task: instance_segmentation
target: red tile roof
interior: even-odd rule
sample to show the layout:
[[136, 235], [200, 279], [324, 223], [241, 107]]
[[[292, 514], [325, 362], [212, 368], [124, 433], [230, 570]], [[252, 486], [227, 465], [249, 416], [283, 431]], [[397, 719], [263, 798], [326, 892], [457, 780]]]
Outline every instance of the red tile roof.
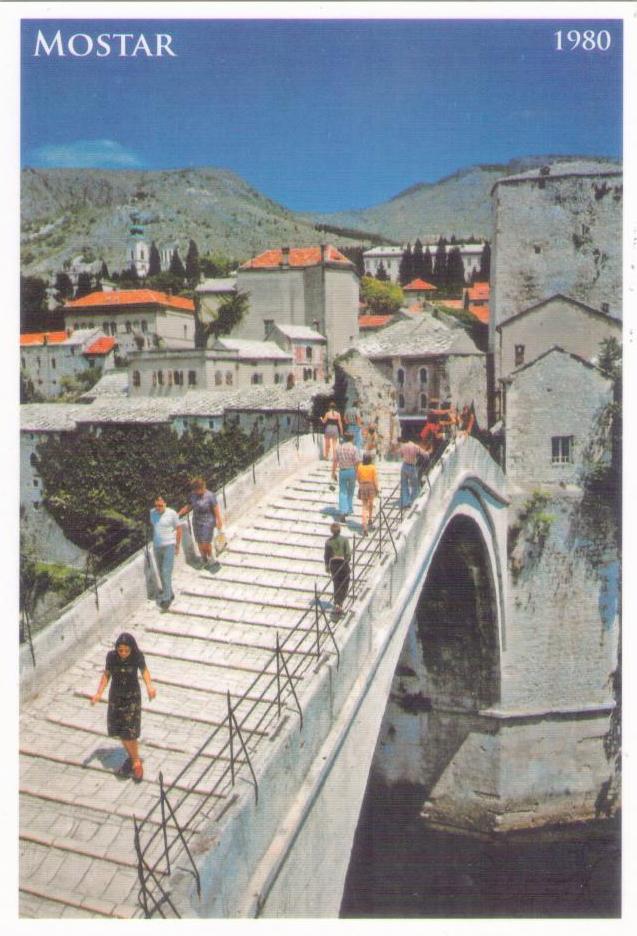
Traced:
[[484, 324], [488, 324], [489, 320], [489, 305], [469, 305], [469, 312], [481, 322]]
[[93, 355], [104, 355], [109, 353], [117, 343], [114, 337], [103, 336], [103, 337], [98, 338], [87, 347], [83, 353]]
[[194, 312], [194, 304], [192, 300], [186, 297], [169, 295], [155, 290], [147, 289], [136, 289], [134, 290], [116, 290], [105, 292], [97, 291], [77, 299], [69, 301], [64, 306], [65, 310], [100, 308], [133, 305], [158, 305], [170, 308]]
[[435, 290], [438, 288], [436, 286], [420, 278], [416, 278], [408, 284], [403, 287], [403, 291], [416, 291], [431, 290]]
[[490, 284], [487, 282], [479, 282], [468, 288], [468, 296], [470, 301], [489, 299], [490, 295]]
[[393, 320], [394, 316], [390, 314], [384, 315], [361, 315], [358, 319], [359, 329], [372, 329], [381, 327]]
[[49, 332], [27, 333], [20, 335], [20, 347], [43, 345], [45, 337], [48, 344], [54, 344], [62, 342], [66, 340], [68, 336], [66, 331], [58, 331], [54, 332]]
[[[290, 267], [303, 267], [319, 265], [321, 261], [321, 246], [312, 246], [301, 248], [290, 248], [288, 256], [288, 263]], [[283, 258], [283, 252], [281, 248], [269, 250], [251, 259], [242, 265], [240, 269], [253, 269], [278, 268], [282, 266]], [[352, 264], [347, 257], [331, 245], [326, 245], [325, 252], [325, 261], [332, 263]]]

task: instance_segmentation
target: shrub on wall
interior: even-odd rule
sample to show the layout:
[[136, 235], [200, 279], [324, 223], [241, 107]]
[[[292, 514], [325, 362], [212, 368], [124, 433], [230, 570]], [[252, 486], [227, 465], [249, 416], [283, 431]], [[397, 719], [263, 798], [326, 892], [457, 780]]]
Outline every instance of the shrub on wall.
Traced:
[[170, 506], [177, 509], [186, 503], [190, 477], [203, 475], [212, 491], [235, 476], [263, 452], [262, 435], [254, 431], [249, 435], [237, 428], [225, 427], [215, 435], [195, 426], [180, 436], [171, 428], [156, 426], [125, 426], [107, 425], [97, 432], [84, 430], [49, 437], [37, 450], [37, 469], [42, 478], [45, 506], [60, 525], [69, 540], [92, 553], [101, 567], [115, 565], [145, 542], [145, 525], [155, 497], [161, 494]]

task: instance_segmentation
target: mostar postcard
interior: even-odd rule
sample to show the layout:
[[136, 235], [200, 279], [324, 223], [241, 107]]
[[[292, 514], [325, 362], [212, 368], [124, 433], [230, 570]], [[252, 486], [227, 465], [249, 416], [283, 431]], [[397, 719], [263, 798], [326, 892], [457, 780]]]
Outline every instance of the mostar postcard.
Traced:
[[623, 100], [633, 4], [181, 4], [4, 4], [19, 47], [19, 284], [19, 351], [5, 354], [19, 382], [19, 866], [12, 899], [21, 920], [420, 919], [425, 926], [462, 920], [621, 920], [622, 666], [622, 388], [625, 219]]

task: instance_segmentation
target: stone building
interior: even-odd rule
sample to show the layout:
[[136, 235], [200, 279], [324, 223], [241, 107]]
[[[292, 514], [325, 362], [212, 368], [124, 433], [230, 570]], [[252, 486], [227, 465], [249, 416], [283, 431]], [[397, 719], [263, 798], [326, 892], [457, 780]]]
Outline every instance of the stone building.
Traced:
[[533, 361], [551, 347], [556, 346], [594, 364], [603, 340], [612, 337], [621, 342], [622, 332], [621, 322], [609, 314], [562, 295], [556, 295], [520, 312], [501, 323], [496, 329], [495, 346], [496, 372], [504, 379], [522, 365]]
[[269, 336], [284, 351], [292, 355], [293, 361], [293, 371], [296, 384], [309, 381], [323, 381], [326, 375], [327, 367], [325, 354], [327, 342], [326, 338], [313, 329], [305, 326], [283, 324], [275, 322]]
[[224, 277], [207, 279], [194, 288], [200, 302], [199, 316], [204, 323], [217, 319], [217, 312], [221, 301], [236, 294], [237, 290], [237, 283], [236, 276]]
[[195, 322], [193, 301], [186, 297], [170, 295], [152, 289], [131, 289], [105, 292], [93, 292], [78, 299], [68, 301], [64, 306], [65, 327], [73, 329], [101, 327], [104, 333], [116, 337], [120, 353], [125, 355], [142, 347], [152, 348], [161, 343], [168, 348], [194, 348]]
[[348, 259], [330, 244], [305, 248], [285, 248], [269, 250], [248, 261], [239, 268], [237, 275], [237, 290], [248, 293], [250, 301], [249, 313], [233, 333], [233, 337], [255, 340], [264, 340], [275, 323], [308, 326], [327, 338], [326, 359], [329, 365], [333, 358], [351, 346], [358, 336], [359, 279], [354, 266]]
[[292, 353], [284, 351], [273, 341], [250, 341], [245, 339], [223, 338], [216, 341], [208, 349], [163, 350], [136, 352], [129, 355], [129, 381], [131, 397], [151, 396], [156, 397], [179, 396], [194, 388], [214, 390], [246, 389], [252, 386], [293, 386], [295, 382], [295, 373]]
[[36, 391], [47, 398], [55, 398], [63, 392], [63, 378], [73, 378], [90, 368], [95, 368], [106, 373], [115, 366], [114, 357], [117, 344], [115, 338], [105, 336], [98, 327], [71, 331], [28, 333], [20, 334], [21, 370], [31, 380]]
[[537, 358], [515, 370], [502, 381], [504, 389], [504, 420], [506, 432], [505, 467], [508, 479], [516, 487], [529, 492], [542, 485], [577, 485], [580, 479], [585, 451], [600, 410], [613, 399], [612, 383], [599, 369], [588, 361], [559, 347], [552, 347]]
[[415, 317], [403, 318], [384, 328], [359, 340], [357, 347], [361, 354], [368, 358], [394, 386], [399, 416], [402, 424], [412, 424], [412, 429], [418, 429], [424, 423], [428, 409], [436, 408], [448, 400], [458, 407], [473, 403], [478, 421], [483, 426], [485, 419], [486, 357], [465, 330], [448, 316], [425, 312]]

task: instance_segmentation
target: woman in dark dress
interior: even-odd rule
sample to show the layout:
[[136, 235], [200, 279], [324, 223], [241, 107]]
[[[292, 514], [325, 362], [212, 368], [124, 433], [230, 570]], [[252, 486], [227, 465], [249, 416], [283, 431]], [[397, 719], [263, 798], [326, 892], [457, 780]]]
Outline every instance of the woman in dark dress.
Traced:
[[122, 632], [115, 642], [115, 649], [108, 652], [104, 670], [96, 693], [91, 699], [91, 705], [99, 702], [110, 679], [109, 695], [107, 717], [107, 728], [109, 736], [120, 738], [128, 756], [119, 772], [124, 775], [130, 773], [138, 783], [143, 777], [142, 761], [139, 756], [138, 743], [141, 727], [141, 694], [137, 671], [141, 671], [150, 701], [157, 695], [143, 656], [133, 636]]

